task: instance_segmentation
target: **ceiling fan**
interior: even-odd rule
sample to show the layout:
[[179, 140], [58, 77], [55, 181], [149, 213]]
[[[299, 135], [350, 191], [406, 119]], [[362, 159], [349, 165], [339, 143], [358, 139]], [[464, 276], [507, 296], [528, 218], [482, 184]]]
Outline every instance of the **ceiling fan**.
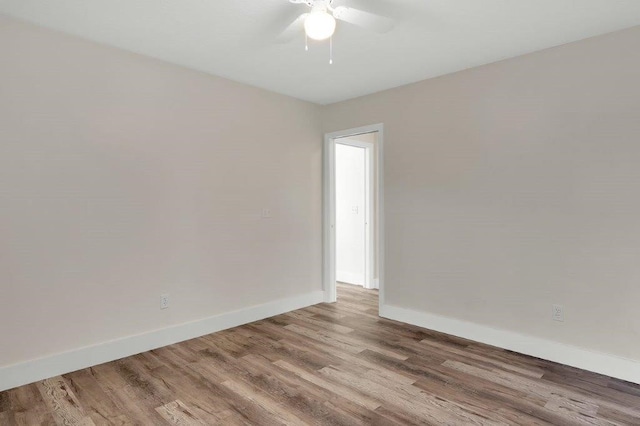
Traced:
[[[293, 21], [277, 38], [279, 42], [284, 43], [290, 41], [304, 29], [305, 36], [314, 40], [322, 40], [331, 39], [336, 29], [336, 20], [341, 21], [358, 26], [365, 29], [380, 33], [384, 33], [390, 31], [393, 27], [394, 23], [392, 19], [350, 7], [342, 6], [333, 7], [334, 0], [289, 0], [290, 3], [307, 5], [311, 10], [302, 14]], [[308, 44], [304, 47], [308, 50]], [[330, 40], [330, 50], [332, 45]], [[332, 63], [331, 57], [329, 62]]]

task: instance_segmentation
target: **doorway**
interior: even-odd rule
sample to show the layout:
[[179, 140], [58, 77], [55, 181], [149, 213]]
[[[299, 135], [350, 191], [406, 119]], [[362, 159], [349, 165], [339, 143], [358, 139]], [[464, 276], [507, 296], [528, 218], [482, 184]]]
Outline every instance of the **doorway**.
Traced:
[[369, 225], [372, 221], [370, 188], [372, 188], [369, 170], [372, 160], [373, 143], [363, 141], [363, 139], [374, 139], [374, 133], [336, 139], [335, 153], [336, 181], [336, 281], [361, 286], [365, 288], [373, 288], [372, 275], [369, 266], [368, 252]]
[[331, 303], [337, 301], [337, 281], [358, 285], [368, 289], [379, 289], [379, 300], [382, 305], [383, 298], [383, 243], [384, 239], [383, 224], [383, 175], [381, 166], [383, 157], [383, 124], [369, 126], [332, 133], [325, 135], [324, 189], [324, 277], [325, 301]]

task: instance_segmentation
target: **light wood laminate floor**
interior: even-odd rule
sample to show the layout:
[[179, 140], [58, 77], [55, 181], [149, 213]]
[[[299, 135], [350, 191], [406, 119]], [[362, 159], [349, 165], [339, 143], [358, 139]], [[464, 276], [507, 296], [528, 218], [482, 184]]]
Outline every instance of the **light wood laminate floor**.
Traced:
[[609, 424], [640, 425], [640, 386], [377, 317], [377, 292], [340, 284], [337, 304], [322, 304], [94, 367], [0, 393], [0, 424], [51, 424], [234, 425], [326, 424], [337, 425], [375, 424], [384, 425], [409, 424], [459, 425], [522, 424], [592, 425]]

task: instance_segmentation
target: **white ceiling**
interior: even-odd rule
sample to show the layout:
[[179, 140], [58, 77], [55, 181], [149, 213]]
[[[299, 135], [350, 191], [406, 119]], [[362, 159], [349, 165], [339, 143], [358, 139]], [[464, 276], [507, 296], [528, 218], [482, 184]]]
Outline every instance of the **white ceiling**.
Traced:
[[275, 39], [279, 32], [298, 15], [308, 9], [305, 5], [290, 4], [287, 0], [0, 0], [0, 12], [12, 16], [99, 42], [320, 104], [328, 104], [433, 77], [640, 24], [640, 0], [336, 0], [334, 5], [346, 5], [393, 17], [397, 23], [393, 30], [385, 34], [371, 33], [340, 21], [334, 38], [334, 65], [328, 65], [328, 42], [314, 42], [309, 53], [304, 51], [304, 33], [289, 44], [277, 44]]

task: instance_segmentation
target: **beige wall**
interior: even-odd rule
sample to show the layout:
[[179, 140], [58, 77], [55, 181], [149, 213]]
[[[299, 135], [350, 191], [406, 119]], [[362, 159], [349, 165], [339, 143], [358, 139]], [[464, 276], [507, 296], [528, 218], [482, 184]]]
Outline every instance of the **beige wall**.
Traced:
[[[357, 99], [323, 108], [13, 21], [0, 17], [0, 209], [1, 366], [321, 289], [321, 133], [382, 122], [385, 128], [386, 297], [389, 304], [471, 321], [640, 360], [640, 317], [636, 311], [640, 296], [640, 143], [639, 28], [605, 36]], [[565, 305], [565, 323], [551, 322], [551, 303]], [[171, 294], [171, 308], [159, 311], [159, 294]], [[260, 219], [262, 208], [272, 209], [272, 219]]]
[[[324, 131], [329, 132], [381, 122], [385, 124], [385, 194], [386, 234], [385, 292], [388, 304], [478, 323], [630, 358], [640, 360], [640, 284], [640, 55], [640, 27], [324, 107]], [[551, 322], [551, 304], [564, 304], [566, 322]]]
[[[319, 107], [296, 100], [99, 45], [0, 17], [0, 306], [1, 366], [272, 301], [321, 290], [321, 131]], [[159, 294], [170, 293], [170, 309], [159, 310]], [[272, 219], [260, 219], [263, 207], [272, 210]]]

